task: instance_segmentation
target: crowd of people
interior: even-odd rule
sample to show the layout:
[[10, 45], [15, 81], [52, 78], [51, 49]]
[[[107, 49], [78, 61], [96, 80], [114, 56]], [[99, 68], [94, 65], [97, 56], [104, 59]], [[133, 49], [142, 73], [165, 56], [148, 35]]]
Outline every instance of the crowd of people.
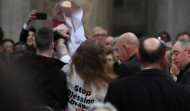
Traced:
[[137, 37], [133, 32], [127, 32], [117, 37], [109, 36], [107, 30], [101, 27], [94, 27], [91, 37], [86, 38], [81, 20], [82, 9], [74, 2], [62, 0], [55, 5], [53, 10], [52, 27], [43, 27], [37, 30], [29, 24], [36, 19], [37, 10], [32, 10], [29, 15], [21, 30], [19, 41], [15, 43], [12, 39], [4, 39], [3, 26], [0, 30], [0, 38], [1, 42], [0, 47], [0, 87], [1, 91], [0, 110], [4, 111], [8, 111], [12, 110], [17, 111], [137, 111], [141, 110], [150, 111], [190, 111], [190, 34], [186, 32], [179, 33], [176, 37], [176, 41], [172, 43], [170, 35], [166, 32], [162, 32], [156, 37]]

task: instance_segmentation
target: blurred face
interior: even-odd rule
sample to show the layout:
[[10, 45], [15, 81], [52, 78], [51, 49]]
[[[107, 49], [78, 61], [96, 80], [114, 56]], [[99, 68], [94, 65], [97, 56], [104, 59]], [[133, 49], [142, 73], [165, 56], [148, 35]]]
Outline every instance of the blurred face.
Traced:
[[188, 62], [188, 54], [189, 56], [188, 51], [187, 49], [184, 49], [181, 47], [181, 43], [180, 42], [176, 42], [172, 48], [172, 59], [175, 65], [181, 70], [185, 67]]
[[15, 46], [14, 50], [14, 54], [18, 57], [24, 56], [22, 55], [27, 51], [27, 47], [24, 45], [18, 45], [16, 46]]
[[113, 55], [112, 54], [108, 54], [107, 56], [106, 54], [106, 57], [108, 65], [112, 67], [115, 61]]
[[119, 59], [121, 62], [125, 62], [126, 60], [125, 53], [125, 49], [126, 49], [124, 45], [121, 43], [119, 42], [121, 41], [117, 41], [114, 47], [115, 47], [115, 50], [118, 55]]
[[186, 34], [179, 36], [178, 40], [184, 39], [189, 40], [190, 37]]
[[180, 71], [174, 63], [172, 60], [171, 69], [174, 75], [175, 74], [177, 77], [178, 75], [180, 72]]
[[30, 31], [29, 31], [27, 39], [27, 43], [28, 45], [32, 45], [35, 40], [35, 36], [34, 32]]
[[105, 46], [105, 43], [106, 35], [104, 30], [99, 30], [95, 31], [93, 35], [94, 39], [95, 39], [103, 46]]
[[114, 45], [114, 49], [113, 56], [114, 54], [114, 59], [117, 63], [121, 63], [120, 59], [119, 58], [118, 53]]
[[161, 37], [161, 41], [162, 40], [165, 42], [169, 42], [169, 40], [167, 36], [168, 35], [164, 35]]
[[10, 53], [14, 52], [13, 51], [13, 46], [12, 42], [8, 41], [4, 43], [3, 46], [6, 51]]
[[114, 38], [110, 36], [106, 38], [105, 48], [107, 49], [111, 49], [111, 43]]

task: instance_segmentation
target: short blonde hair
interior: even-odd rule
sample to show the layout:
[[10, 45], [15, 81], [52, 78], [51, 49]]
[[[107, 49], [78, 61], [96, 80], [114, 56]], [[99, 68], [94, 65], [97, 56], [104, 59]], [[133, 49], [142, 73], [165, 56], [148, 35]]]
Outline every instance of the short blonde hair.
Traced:
[[108, 34], [107, 30], [101, 27], [98, 26], [93, 29], [93, 33], [96, 31], [100, 30], [104, 30], [105, 34], [105, 35], [109, 35]]

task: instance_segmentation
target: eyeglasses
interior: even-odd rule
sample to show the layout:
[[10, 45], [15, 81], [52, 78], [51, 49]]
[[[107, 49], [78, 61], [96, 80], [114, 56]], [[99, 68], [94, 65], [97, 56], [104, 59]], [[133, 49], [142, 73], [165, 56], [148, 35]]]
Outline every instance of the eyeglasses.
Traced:
[[105, 37], [107, 35], [103, 34], [97, 34], [92, 37]]
[[180, 52], [176, 51], [171, 53], [171, 56], [176, 58], [178, 55], [185, 51], [187, 51], [187, 49], [184, 50]]
[[104, 44], [106, 45], [110, 45], [110, 43], [108, 42], [106, 43]]

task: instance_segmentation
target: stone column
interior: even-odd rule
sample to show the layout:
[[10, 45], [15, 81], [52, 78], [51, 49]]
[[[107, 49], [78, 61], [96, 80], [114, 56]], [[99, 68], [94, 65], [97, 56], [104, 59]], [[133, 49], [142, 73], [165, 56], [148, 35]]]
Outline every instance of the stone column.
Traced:
[[147, 17], [146, 21], [147, 29], [147, 33], [146, 31], [147, 36], [157, 36], [160, 32], [165, 31], [169, 33], [170, 35], [172, 31], [173, 15], [173, 9], [174, 5], [173, 4], [173, 0], [157, 0], [151, 1], [153, 0], [148, 0], [147, 11]]
[[1, 0], [1, 5], [0, 3], [1, 11], [1, 26], [4, 31], [4, 38], [10, 38], [14, 40], [16, 42], [18, 41], [19, 35], [24, 22], [25, 22], [26, 16], [28, 16], [28, 14], [30, 7], [30, 0]]
[[179, 0], [181, 1], [173, 0], [148, 0], [147, 8], [146, 31], [146, 36], [157, 36], [161, 31], [165, 31], [169, 33], [171, 36], [171, 38], [174, 42], [176, 35], [180, 32], [186, 31], [190, 32], [190, 22], [189, 24], [190, 17], [189, 13], [190, 7], [189, 8], [190, 1], [188, 0]]
[[37, 10], [39, 12], [46, 12], [48, 16], [48, 19], [46, 20], [35, 20], [30, 24], [33, 26], [37, 29], [38, 29], [41, 27], [51, 27], [51, 14], [54, 4], [61, 0], [56, 0], [20, 0], [1, 0], [0, 3], [1, 10], [0, 11], [1, 16], [0, 21], [1, 26], [3, 29], [5, 34], [5, 38], [10, 38], [14, 40], [16, 43], [19, 39], [19, 37], [22, 27], [28, 16], [30, 11], [33, 9]]
[[113, 28], [113, 32], [115, 36], [119, 36], [124, 33], [128, 32], [132, 32], [136, 34], [139, 38], [141, 36], [144, 31], [145, 23], [146, 0], [123, 0], [117, 1], [119, 0], [114, 0], [114, 14], [113, 19], [114, 17]]
[[190, 33], [190, 14], [189, 16], [190, 6], [189, 8], [190, 1], [188, 0], [173, 0], [175, 1], [173, 5], [174, 9], [173, 7], [173, 13], [172, 20], [173, 18], [172, 25], [172, 29], [173, 33], [172, 31], [173, 34], [172, 34], [174, 38], [173, 40], [175, 40], [175, 37], [178, 33], [186, 31]]
[[2, 12], [2, 7], [1, 2], [3, 1], [0, 0], [0, 26], [2, 27], [1, 23], [2, 21], [1, 22], [2, 17], [2, 13], [1, 10]]

